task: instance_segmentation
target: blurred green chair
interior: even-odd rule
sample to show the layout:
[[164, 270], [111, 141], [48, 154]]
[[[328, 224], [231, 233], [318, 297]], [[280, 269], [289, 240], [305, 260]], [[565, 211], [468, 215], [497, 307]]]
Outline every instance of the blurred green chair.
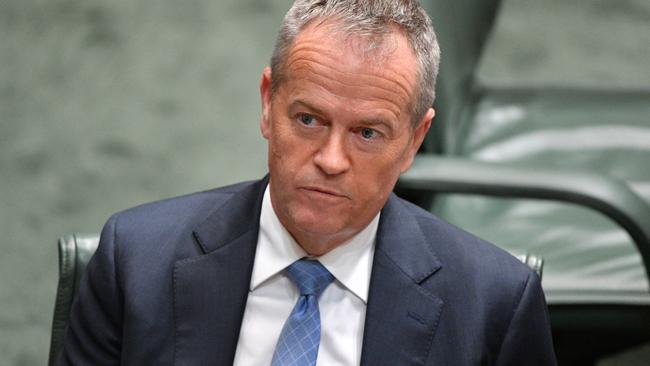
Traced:
[[80, 280], [90, 259], [96, 250], [98, 245], [99, 239], [98, 235], [85, 235], [75, 234], [60, 238], [58, 242], [59, 264], [59, 278], [55, 303], [49, 358], [48, 365], [53, 366], [63, 344], [63, 338], [68, 321], [71, 307], [74, 299], [78, 290]]
[[[443, 52], [434, 126], [412, 169], [400, 179], [398, 192], [445, 219], [493, 242], [512, 252], [535, 253], [546, 260], [543, 285], [549, 305], [558, 358], [562, 364], [592, 364], [601, 357], [650, 339], [650, 289], [647, 283], [650, 260], [650, 122], [650, 78], [642, 65], [635, 65], [633, 60], [620, 60], [634, 75], [618, 80], [615, 72], [588, 64], [618, 58], [644, 59], [633, 53], [619, 50], [623, 45], [606, 43], [607, 35], [599, 35], [601, 23], [624, 44], [629, 36], [631, 42], [640, 37], [634, 25], [643, 27], [644, 21], [623, 17], [617, 6], [633, 5], [631, 1], [618, 2], [599, 12], [580, 10], [581, 2], [431, 0], [424, 3], [432, 17]], [[535, 71], [532, 66], [559, 65], [546, 51], [559, 50], [577, 57], [580, 51], [592, 50], [587, 46], [617, 49], [621, 55], [609, 55], [607, 49], [583, 56], [585, 65], [554, 71]], [[578, 45], [579, 27], [589, 25], [583, 35], [588, 39], [601, 39], [602, 44]], [[572, 17], [579, 10], [595, 19], [570, 18], [570, 24], [561, 23], [562, 16]], [[525, 16], [525, 6], [545, 23], [541, 26]], [[517, 61], [505, 68], [499, 58], [506, 53]], [[562, 33], [575, 43], [571, 49], [558, 37], [547, 39]], [[650, 10], [650, 6], [628, 9], [631, 14]], [[531, 36], [530, 45], [520, 41], [525, 36]]]

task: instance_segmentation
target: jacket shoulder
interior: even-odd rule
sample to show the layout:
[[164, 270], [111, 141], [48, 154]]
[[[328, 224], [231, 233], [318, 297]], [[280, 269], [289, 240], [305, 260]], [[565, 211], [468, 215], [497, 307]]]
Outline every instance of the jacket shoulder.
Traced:
[[432, 251], [438, 256], [446, 270], [470, 275], [474, 279], [481, 282], [490, 282], [494, 285], [512, 284], [516, 282], [520, 285], [527, 280], [532, 270], [513, 255], [502, 248], [460, 228], [407, 201], [400, 199], [404, 209], [412, 214], [422, 231]]
[[196, 255], [201, 252], [194, 239], [193, 233], [196, 228], [235, 196], [250, 194], [251, 188], [262, 181], [250, 181], [144, 204], [115, 213], [109, 219], [103, 229], [99, 245], [99, 250], [110, 251], [117, 254], [117, 259], [122, 259], [130, 263], [148, 262], [153, 260], [152, 253], [156, 253], [159, 259], [172, 262], [177, 259]]
[[149, 225], [153, 225], [157, 229], [162, 229], [166, 226], [178, 227], [179, 225], [199, 222], [211, 212], [217, 209], [233, 196], [245, 190], [257, 182], [249, 181], [208, 190], [147, 203], [120, 211], [112, 215], [111, 220], [118, 222], [121, 230], [129, 231], [129, 229], [140, 230], [146, 229]]

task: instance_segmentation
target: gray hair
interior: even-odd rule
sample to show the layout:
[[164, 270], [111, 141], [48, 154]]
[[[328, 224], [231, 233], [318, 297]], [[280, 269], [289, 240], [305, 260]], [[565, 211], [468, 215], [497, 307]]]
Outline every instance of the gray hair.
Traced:
[[440, 62], [440, 49], [429, 16], [416, 0], [296, 0], [285, 16], [278, 35], [271, 60], [272, 78], [272, 91], [276, 92], [285, 76], [284, 67], [288, 53], [300, 31], [315, 18], [326, 20], [330, 19], [337, 20], [335, 27], [349, 34], [372, 38], [369, 48], [375, 48], [374, 41], [381, 40], [383, 35], [394, 31], [390, 26], [396, 26], [404, 32], [414, 53], [418, 66], [418, 81], [415, 93], [415, 103], [411, 103], [413, 122], [417, 123], [432, 105], [435, 98], [435, 84]]

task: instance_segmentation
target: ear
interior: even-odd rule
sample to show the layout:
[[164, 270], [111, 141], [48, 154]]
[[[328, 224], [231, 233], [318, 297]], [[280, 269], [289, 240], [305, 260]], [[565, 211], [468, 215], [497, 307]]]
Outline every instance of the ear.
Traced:
[[272, 81], [271, 68], [267, 66], [263, 71], [260, 83], [260, 90], [262, 107], [262, 111], [260, 127], [262, 135], [267, 139], [269, 138], [270, 134], [271, 124], [270, 120], [271, 98], [271, 83]]
[[414, 158], [422, 143], [427, 133], [430, 128], [432, 121], [435, 115], [435, 111], [433, 108], [429, 108], [423, 117], [415, 128], [413, 132], [413, 136], [411, 140], [411, 144], [408, 149], [407, 154], [408, 154], [402, 166], [401, 173], [403, 173], [408, 170], [411, 166], [413, 162]]

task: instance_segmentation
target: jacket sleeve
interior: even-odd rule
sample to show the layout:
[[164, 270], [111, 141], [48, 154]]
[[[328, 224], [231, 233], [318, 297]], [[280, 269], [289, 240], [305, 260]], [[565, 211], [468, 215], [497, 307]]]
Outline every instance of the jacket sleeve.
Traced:
[[496, 360], [496, 365], [503, 366], [531, 365], [548, 366], [553, 366], [557, 364], [552, 340], [548, 310], [539, 279], [536, 273], [530, 272], [519, 300], [515, 309]]
[[85, 275], [81, 278], [77, 297], [72, 306], [69, 322], [64, 338], [63, 349], [55, 365], [120, 365], [121, 343], [122, 296], [118, 282], [118, 276], [116, 265], [119, 254], [116, 249], [116, 219], [114, 215], [107, 223], [102, 231], [98, 249], [88, 264]]

